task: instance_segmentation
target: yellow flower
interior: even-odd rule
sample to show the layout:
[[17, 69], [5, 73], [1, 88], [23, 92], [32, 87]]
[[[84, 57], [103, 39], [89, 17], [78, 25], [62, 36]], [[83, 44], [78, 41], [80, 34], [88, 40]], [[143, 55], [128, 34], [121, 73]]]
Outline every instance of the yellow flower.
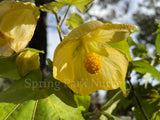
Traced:
[[19, 2], [3, 1], [5, 2], [0, 2], [0, 56], [9, 56], [14, 52], [19, 52], [26, 47], [26, 46], [33, 36], [37, 21], [39, 17], [39, 11], [33, 3], [23, 3]]
[[60, 81], [64, 83], [76, 93], [82, 95], [86, 95], [100, 89], [105, 90], [109, 90], [118, 88], [122, 83], [125, 79], [126, 74], [128, 65], [128, 59], [126, 55], [121, 51], [115, 48], [113, 48], [107, 43], [114, 43], [119, 42], [127, 38], [130, 34], [136, 30], [136, 25], [118, 24], [104, 24], [98, 21], [93, 21], [84, 24], [75, 29], [67, 36], [64, 39], [58, 46], [55, 51], [53, 65], [53, 77]]
[[20, 75], [20, 76], [24, 76], [31, 71], [38, 69], [40, 65], [40, 60], [39, 53], [33, 51], [27, 50], [22, 52], [17, 56], [16, 60], [17, 68]]

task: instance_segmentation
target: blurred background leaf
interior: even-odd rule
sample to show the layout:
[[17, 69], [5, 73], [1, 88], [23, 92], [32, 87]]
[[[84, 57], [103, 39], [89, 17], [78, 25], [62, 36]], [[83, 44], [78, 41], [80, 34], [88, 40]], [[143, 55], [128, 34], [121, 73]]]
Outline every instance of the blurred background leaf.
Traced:
[[5, 77], [15, 79], [20, 79], [20, 76], [19, 76], [16, 64], [16, 59], [17, 55], [12, 56], [7, 58], [0, 58], [0, 75], [1, 77]]

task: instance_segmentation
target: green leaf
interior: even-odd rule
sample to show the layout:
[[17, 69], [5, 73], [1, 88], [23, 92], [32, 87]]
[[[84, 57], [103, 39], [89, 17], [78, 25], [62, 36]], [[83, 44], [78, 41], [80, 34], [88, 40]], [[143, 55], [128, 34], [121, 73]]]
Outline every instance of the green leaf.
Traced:
[[90, 105], [90, 98], [91, 100], [90, 96], [86, 95], [88, 96], [81, 96], [76, 94], [75, 93], [74, 98], [81, 111], [87, 111]]
[[151, 120], [160, 120], [160, 110], [156, 112], [155, 112], [152, 117]]
[[47, 58], [47, 62], [49, 67], [53, 67], [53, 61], [51, 59]]
[[22, 50], [22, 52], [25, 51], [30, 51], [38, 53], [40, 53], [44, 54], [44, 51], [43, 50], [39, 50], [31, 48], [26, 48]]
[[[105, 119], [106, 120], [121, 120], [121, 119], [117, 117], [107, 113], [108, 112], [102, 112], [103, 116], [104, 116], [108, 119]], [[100, 118], [100, 120], [104, 120], [104, 119]]]
[[137, 72], [144, 74], [149, 73], [153, 76], [159, 80], [160, 80], [160, 72], [148, 63], [147, 61], [143, 60], [138, 60], [136, 61], [135, 61], [132, 63], [133, 67], [133, 69]]
[[137, 45], [132, 38], [132, 37], [129, 36], [127, 39], [127, 41], [129, 45], [130, 46]]
[[117, 105], [121, 98], [123, 98], [123, 96], [122, 91], [118, 91], [115, 95], [109, 98], [108, 99], [106, 103], [101, 107], [101, 111], [106, 112], [110, 114], [111, 114]]
[[124, 52], [127, 56], [130, 62], [132, 60], [130, 52], [128, 42], [127, 44], [127, 40], [124, 40], [119, 42], [113, 43], [108, 43], [111, 47], [116, 48]]
[[124, 96], [126, 97], [127, 96], [126, 93], [126, 84], [125, 79], [121, 85], [120, 84], [120, 89], [121, 89]]
[[160, 55], [160, 34], [159, 32], [156, 39], [156, 43], [155, 43], [157, 51], [157, 54]]
[[54, 13], [52, 12], [56, 13], [60, 10], [59, 9], [63, 7], [64, 6], [69, 5], [67, 3], [61, 2], [51, 2], [51, 3], [43, 5], [44, 6], [40, 6], [40, 9], [45, 12], [49, 12]]
[[68, 3], [69, 5], [73, 5], [77, 7], [81, 12], [85, 12], [89, 7], [92, 1], [93, 3], [93, 0], [58, 0], [56, 1], [61, 2]]
[[147, 51], [145, 45], [141, 44], [137, 45], [133, 50], [133, 54], [137, 57], [145, 58], [147, 55]]
[[0, 58], [0, 76], [14, 79], [20, 79], [20, 76], [19, 76], [16, 64], [16, 59], [17, 55], [12, 56], [7, 58]]
[[137, 32], [141, 34], [144, 33], [140, 30], [135, 30], [135, 32]]
[[65, 22], [65, 24], [70, 27], [68, 28], [72, 30], [73, 29], [74, 29], [85, 22], [83, 20], [81, 17], [81, 16], [76, 13], [72, 13], [71, 15], [70, 13], [69, 20], [68, 18]]
[[[137, 85], [138, 86], [134, 86], [134, 88], [137, 94], [139, 100], [141, 104], [141, 105], [149, 118], [150, 118], [154, 115], [152, 114], [159, 110], [160, 106], [160, 98], [159, 94], [157, 90], [154, 90], [158, 88], [159, 90], [159, 86], [154, 86], [154, 87], [150, 84], [149, 83], [147, 89], [144, 88], [144, 84], [143, 86]], [[144, 115], [143, 115], [139, 105], [137, 104], [135, 103], [137, 103], [136, 99], [132, 99], [133, 103], [134, 103], [134, 107], [132, 108], [133, 114], [136, 119], [137, 120], [145, 120], [145, 119]], [[131, 96], [133, 96], [132, 93]]]
[[8, 90], [0, 93], [0, 119], [3, 120], [9, 119], [12, 120], [63, 120], [72, 120], [70, 119], [77, 120], [83, 120], [83, 118], [80, 111], [76, 106], [74, 99], [74, 97], [70, 90], [63, 84], [58, 81], [57, 81], [51, 77], [47, 78], [43, 83], [43, 87], [41, 86], [42, 84], [41, 83], [42, 79], [40, 70], [35, 71], [31, 72], [30, 73], [20, 80], [16, 81]]

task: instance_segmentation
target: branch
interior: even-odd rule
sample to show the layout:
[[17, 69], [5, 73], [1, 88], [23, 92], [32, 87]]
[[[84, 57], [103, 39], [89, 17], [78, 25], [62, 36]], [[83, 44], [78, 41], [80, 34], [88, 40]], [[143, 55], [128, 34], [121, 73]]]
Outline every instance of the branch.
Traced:
[[68, 7], [64, 16], [59, 26], [62, 27], [64, 21], [69, 10], [71, 5], [68, 5]]
[[61, 42], [62, 40], [62, 35], [61, 28], [65, 19], [70, 7], [70, 5], [69, 5], [63, 18], [60, 24], [60, 20], [57, 14], [57, 12], [56, 14], [53, 10], [52, 13], [55, 15], [57, 23], [57, 28], [60, 40]]
[[60, 25], [59, 26], [60, 21], [58, 16], [56, 12], [52, 11], [53, 14], [55, 15], [57, 23], [57, 28], [60, 40], [61, 41], [62, 41], [62, 37]]
[[149, 119], [144, 109], [141, 104], [139, 99], [133, 86], [131, 82], [131, 77], [128, 77], [129, 84], [131, 88], [131, 89], [133, 92], [133, 94], [135, 98], [140, 109], [146, 120], [150, 120]]

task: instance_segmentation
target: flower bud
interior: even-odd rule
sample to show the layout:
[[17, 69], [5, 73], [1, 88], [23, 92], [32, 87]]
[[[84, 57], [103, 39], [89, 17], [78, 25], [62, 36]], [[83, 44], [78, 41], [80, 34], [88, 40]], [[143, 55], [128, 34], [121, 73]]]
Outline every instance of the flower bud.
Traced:
[[16, 59], [17, 68], [20, 75], [20, 76], [24, 76], [31, 71], [38, 69], [40, 65], [40, 60], [39, 53], [38, 53], [31, 51], [28, 50], [28, 51], [21, 52]]

